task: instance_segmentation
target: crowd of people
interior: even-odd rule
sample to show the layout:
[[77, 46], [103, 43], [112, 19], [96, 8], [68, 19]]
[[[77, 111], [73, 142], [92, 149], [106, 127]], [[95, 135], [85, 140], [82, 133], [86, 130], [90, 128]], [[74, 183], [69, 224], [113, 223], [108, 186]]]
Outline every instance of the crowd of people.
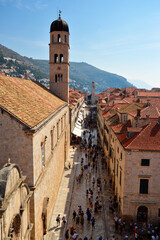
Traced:
[[[97, 142], [95, 138], [94, 133], [96, 125], [96, 118], [91, 114], [84, 120], [84, 124], [87, 129], [83, 132], [83, 136], [79, 144], [79, 151], [82, 153], [79, 162], [80, 167], [78, 169], [76, 179], [75, 179], [77, 187], [85, 183], [85, 194], [84, 198], [85, 204], [85, 208], [80, 205], [77, 206], [77, 209], [74, 209], [72, 215], [72, 220], [66, 230], [65, 235], [65, 240], [71, 239], [84, 240], [111, 240], [126, 239], [124, 240], [133, 239], [138, 239], [142, 240], [147, 239], [159, 240], [160, 228], [158, 225], [154, 226], [151, 224], [146, 225], [146, 224], [139, 225], [132, 221], [129, 223], [127, 222], [119, 216], [118, 202], [116, 196], [110, 196], [109, 201], [109, 213], [113, 218], [115, 225], [115, 233], [112, 237], [108, 237], [104, 239], [100, 232], [99, 237], [94, 238], [94, 231], [96, 224], [96, 219], [98, 215], [102, 213], [103, 208], [102, 199], [102, 187], [105, 188], [107, 180], [100, 175], [99, 170], [99, 166], [107, 170], [109, 176], [109, 170], [107, 167], [103, 150]], [[58, 227], [60, 224], [61, 220], [64, 227], [66, 223], [66, 218], [64, 215], [61, 219], [59, 214], [56, 219]], [[87, 237], [82, 234], [83, 231], [79, 231], [79, 229], [84, 229], [84, 226], [89, 229]], [[108, 182], [112, 187], [112, 178]], [[69, 162], [68, 168], [71, 169], [71, 165]]]

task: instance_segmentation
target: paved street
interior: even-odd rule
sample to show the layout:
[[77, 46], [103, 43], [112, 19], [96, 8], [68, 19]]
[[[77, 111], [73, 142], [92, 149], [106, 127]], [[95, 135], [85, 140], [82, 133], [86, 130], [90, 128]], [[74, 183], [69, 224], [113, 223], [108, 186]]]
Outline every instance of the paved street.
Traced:
[[[102, 234], [103, 239], [110, 238], [114, 235], [120, 239], [124, 239], [125, 233], [119, 237], [119, 235], [115, 234], [114, 218], [113, 214], [109, 212], [109, 199], [113, 194], [112, 190], [109, 184], [109, 178], [107, 174], [107, 169], [102, 168], [101, 157], [101, 152], [98, 153], [97, 162], [97, 169], [92, 166], [84, 169], [83, 176], [79, 183], [78, 177], [81, 172], [81, 166], [85, 166], [88, 165], [88, 157], [86, 158], [85, 154], [88, 153], [87, 150], [81, 149], [77, 146], [71, 146], [70, 148], [69, 159], [66, 166], [56, 202], [55, 208], [53, 212], [53, 216], [50, 225], [49, 233], [45, 236], [44, 240], [51, 240], [65, 239], [64, 235], [65, 235], [66, 230], [73, 226], [80, 239], [81, 236], [82, 240], [86, 235], [90, 239], [91, 235], [93, 240], [97, 240]], [[81, 207], [84, 213], [84, 225], [82, 220], [78, 225], [73, 219], [73, 213], [74, 209], [78, 214], [78, 206], [82, 206]], [[95, 226], [93, 229], [90, 221], [88, 224], [86, 212], [87, 208], [91, 209], [91, 214], [95, 219]], [[57, 226], [56, 218], [59, 213], [61, 218], [65, 216], [67, 221], [65, 227], [61, 219], [60, 226]], [[97, 129], [95, 129], [91, 132], [92, 138], [92, 145], [97, 144]], [[90, 205], [86, 191], [90, 187], [93, 192], [93, 197], [91, 198], [91, 202], [93, 206]], [[95, 211], [94, 205], [98, 195], [98, 201], [102, 201], [102, 208]], [[101, 178], [101, 189], [98, 194], [97, 182], [97, 178]], [[87, 132], [85, 136], [87, 143], [90, 132]], [[68, 166], [69, 162], [71, 164], [71, 168], [69, 170]], [[95, 184], [92, 183], [93, 178], [95, 178]], [[83, 157], [83, 165], [80, 164]], [[87, 179], [85, 178], [87, 173]]]

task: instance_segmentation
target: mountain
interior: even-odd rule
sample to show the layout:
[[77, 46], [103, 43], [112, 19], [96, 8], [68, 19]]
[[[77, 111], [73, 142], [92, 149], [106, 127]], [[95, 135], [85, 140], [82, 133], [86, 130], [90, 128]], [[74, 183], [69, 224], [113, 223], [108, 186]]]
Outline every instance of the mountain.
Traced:
[[151, 90], [153, 86], [152, 86], [145, 82], [140, 80], [130, 79], [129, 78], [129, 82], [133, 84], [138, 88], [142, 88], [146, 89]]
[[[127, 81], [127, 79], [121, 76], [101, 70], [93, 66], [83, 62], [78, 63], [76, 62], [70, 62], [70, 70], [69, 74], [70, 78], [70, 87], [82, 90], [88, 93], [92, 92], [91, 91], [91, 84], [93, 80], [95, 83], [95, 89], [97, 94], [108, 88], [114, 87], [119, 88], [129, 87], [133, 87], [133, 85]], [[41, 60], [24, 57], [0, 44], [0, 64], [1, 66], [6, 64], [7, 68], [11, 67], [10, 68], [7, 73], [8, 75], [21, 77], [25, 77], [25, 73], [27, 72], [30, 79], [37, 80], [42, 82], [49, 83], [50, 82], [45, 79], [49, 79], [49, 64], [48, 60]], [[2, 67], [0, 69], [2, 72]]]

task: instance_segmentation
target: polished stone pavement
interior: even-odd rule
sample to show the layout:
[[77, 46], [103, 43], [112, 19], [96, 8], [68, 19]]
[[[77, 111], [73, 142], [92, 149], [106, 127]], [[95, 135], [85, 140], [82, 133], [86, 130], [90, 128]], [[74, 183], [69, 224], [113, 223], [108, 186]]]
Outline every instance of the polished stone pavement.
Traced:
[[[87, 235], [88, 239], [92, 236], [93, 240], [97, 240], [101, 234], [104, 240], [109, 236], [109, 240], [114, 235], [120, 239], [124, 239], [125, 234], [124, 232], [122, 236], [115, 232], [114, 220], [114, 215], [109, 212], [109, 199], [113, 194], [112, 190], [109, 184], [109, 178], [107, 172], [107, 170], [102, 168], [101, 161], [101, 154], [99, 154], [98, 159], [98, 167], [97, 171], [92, 169], [84, 170], [83, 178], [81, 183], [77, 183], [76, 178], [79, 175], [81, 167], [81, 158], [84, 157], [84, 164], [87, 163], [87, 159], [85, 159], [85, 151], [79, 149], [79, 146], [71, 146], [70, 149], [68, 162], [66, 162], [66, 168], [63, 175], [57, 198], [49, 230], [47, 234], [44, 238], [46, 240], [56, 240], [65, 239], [64, 235], [66, 230], [73, 226], [78, 234], [78, 237], [84, 238]], [[86, 197], [86, 190], [90, 187], [93, 191], [93, 204], [97, 195], [97, 185], [93, 186], [92, 182], [88, 178], [86, 183], [85, 175], [91, 171], [91, 179], [101, 177], [101, 181], [106, 180], [106, 184], [104, 186], [102, 183], [102, 188], [98, 198], [102, 200], [102, 210], [99, 210], [96, 214], [94, 211], [94, 206], [92, 209], [92, 216], [94, 216], [96, 221], [95, 227], [92, 231], [92, 225], [88, 223], [86, 218], [86, 214], [84, 216], [84, 225], [76, 225], [72, 218], [72, 214], [75, 209], [76, 213], [80, 205], [85, 214], [86, 210], [89, 205], [88, 199]], [[56, 218], [59, 213], [61, 218], [65, 215], [67, 221], [65, 227], [61, 220], [60, 226], [57, 227]], [[97, 138], [97, 131], [95, 128], [92, 134], [94, 140], [94, 144], [96, 144]], [[68, 168], [69, 161], [71, 165], [71, 169]]]

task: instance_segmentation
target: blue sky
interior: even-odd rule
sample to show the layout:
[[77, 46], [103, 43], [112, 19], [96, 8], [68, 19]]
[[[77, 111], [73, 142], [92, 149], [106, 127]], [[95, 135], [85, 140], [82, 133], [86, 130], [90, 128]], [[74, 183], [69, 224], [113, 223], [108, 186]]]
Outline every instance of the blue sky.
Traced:
[[155, 87], [160, 87], [160, 0], [70, 0], [0, 0], [0, 20], [1, 24], [0, 37], [0, 43], [24, 56], [31, 57], [38, 59], [48, 59], [49, 55], [49, 37], [50, 25], [54, 20], [58, 18], [58, 10], [62, 10], [62, 18], [68, 23], [70, 31], [70, 61], [82, 62], [86, 62], [103, 70], [121, 75], [125, 77], [129, 80], [141, 80]]

